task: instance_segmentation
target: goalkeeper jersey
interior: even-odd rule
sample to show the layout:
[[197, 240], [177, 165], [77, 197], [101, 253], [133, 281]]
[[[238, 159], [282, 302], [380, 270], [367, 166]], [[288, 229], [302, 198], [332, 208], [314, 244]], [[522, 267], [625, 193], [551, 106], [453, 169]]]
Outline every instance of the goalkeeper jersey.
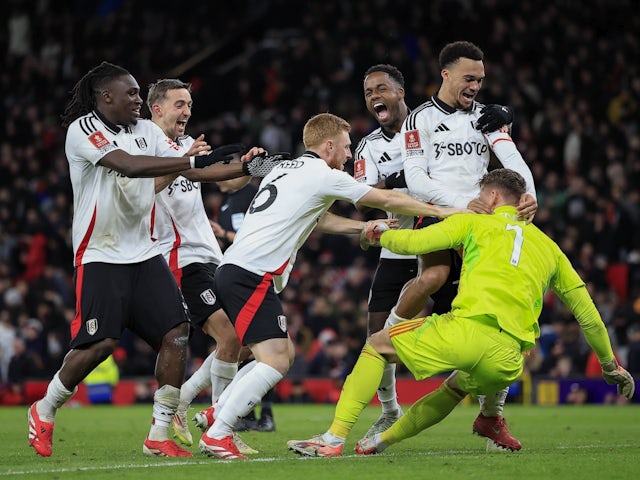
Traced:
[[538, 318], [542, 308], [544, 292], [551, 287], [576, 316], [590, 344], [601, 359], [614, 358], [604, 325], [579, 276], [557, 244], [535, 226], [518, 220], [516, 207], [504, 206], [496, 209], [493, 215], [469, 214], [458, 214], [423, 229], [412, 231], [405, 230], [387, 231], [381, 236], [381, 245], [399, 253], [418, 254], [452, 248], [464, 248], [464, 254], [458, 294], [452, 303], [452, 313], [458, 317], [483, 319], [487, 317], [496, 321], [499, 327], [520, 340], [524, 350], [533, 347], [539, 334]]

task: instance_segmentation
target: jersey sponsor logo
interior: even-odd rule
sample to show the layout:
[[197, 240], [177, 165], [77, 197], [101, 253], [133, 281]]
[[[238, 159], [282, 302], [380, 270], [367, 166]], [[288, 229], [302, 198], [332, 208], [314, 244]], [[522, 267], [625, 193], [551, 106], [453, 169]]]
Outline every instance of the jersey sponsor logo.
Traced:
[[488, 151], [488, 145], [484, 142], [479, 142], [473, 141], [471, 142], [466, 142], [462, 143], [458, 142], [446, 143], [443, 142], [439, 143], [434, 143], [434, 147], [436, 151], [436, 158], [438, 158], [445, 153], [449, 156], [467, 156], [473, 154], [481, 156]]
[[363, 181], [366, 177], [365, 159], [361, 158], [354, 162], [354, 179], [357, 181]]
[[109, 140], [103, 135], [101, 131], [98, 131], [91, 134], [88, 138], [91, 143], [99, 150], [101, 150], [110, 145]]
[[421, 144], [419, 135], [417, 130], [412, 130], [405, 133], [405, 146], [407, 150], [417, 150], [421, 149]]
[[168, 196], [173, 197], [175, 193], [181, 192], [185, 193], [200, 189], [200, 182], [194, 182], [184, 177], [179, 177], [167, 187]]
[[144, 151], [145, 150], [147, 149], [147, 143], [144, 137], [139, 137], [135, 139], [135, 141], [139, 149]]
[[279, 315], [278, 318], [278, 325], [280, 329], [284, 332], [288, 331], [287, 330], [287, 325], [286, 316], [282, 315]]
[[92, 336], [96, 334], [98, 329], [98, 320], [95, 318], [91, 318], [93, 319], [89, 319], [86, 323], [86, 329], [88, 334]]
[[200, 297], [205, 304], [210, 305], [214, 305], [216, 301], [216, 297], [212, 290], [211, 289], [207, 289], [200, 293]]

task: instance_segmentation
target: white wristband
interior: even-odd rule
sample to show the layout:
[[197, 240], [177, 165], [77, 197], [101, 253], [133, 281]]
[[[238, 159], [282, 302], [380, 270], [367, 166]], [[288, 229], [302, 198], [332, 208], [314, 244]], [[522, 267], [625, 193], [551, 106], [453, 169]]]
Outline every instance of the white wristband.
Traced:
[[190, 168], [195, 168], [195, 158], [194, 156], [190, 156], [189, 158], [190, 164]]

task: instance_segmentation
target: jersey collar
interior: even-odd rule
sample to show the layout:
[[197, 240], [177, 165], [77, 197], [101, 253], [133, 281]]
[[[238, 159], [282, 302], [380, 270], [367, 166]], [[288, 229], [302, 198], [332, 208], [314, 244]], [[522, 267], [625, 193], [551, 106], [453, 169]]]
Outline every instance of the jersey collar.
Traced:
[[304, 157], [311, 157], [321, 159], [321, 158], [317, 153], [307, 150], [301, 155]]
[[106, 118], [99, 110], [95, 109], [94, 113], [98, 118], [105, 126], [109, 131], [115, 135], [117, 135], [122, 129], [121, 127], [113, 123]]
[[395, 132], [389, 131], [381, 127], [381, 132], [384, 139], [388, 141], [392, 141], [396, 134]]
[[[437, 97], [437, 93], [432, 96], [432, 100], [435, 105], [446, 113], [452, 114], [459, 110], [449, 105]], [[474, 111], [476, 102], [474, 100], [471, 106], [468, 110], [462, 110], [460, 111], [470, 112]]]
[[494, 214], [503, 216], [515, 221], [519, 220], [518, 219], [518, 212], [515, 206], [508, 205], [504, 205], [494, 209]]

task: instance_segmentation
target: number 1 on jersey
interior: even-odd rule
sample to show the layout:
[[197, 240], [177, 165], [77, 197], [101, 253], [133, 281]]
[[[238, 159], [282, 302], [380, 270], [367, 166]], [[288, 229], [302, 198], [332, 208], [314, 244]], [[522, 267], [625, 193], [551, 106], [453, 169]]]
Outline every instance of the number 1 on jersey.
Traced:
[[521, 253], [522, 245], [524, 240], [522, 227], [518, 225], [513, 225], [507, 224], [506, 227], [507, 230], [513, 230], [515, 233], [513, 247], [511, 255], [510, 262], [513, 266], [518, 266]]

